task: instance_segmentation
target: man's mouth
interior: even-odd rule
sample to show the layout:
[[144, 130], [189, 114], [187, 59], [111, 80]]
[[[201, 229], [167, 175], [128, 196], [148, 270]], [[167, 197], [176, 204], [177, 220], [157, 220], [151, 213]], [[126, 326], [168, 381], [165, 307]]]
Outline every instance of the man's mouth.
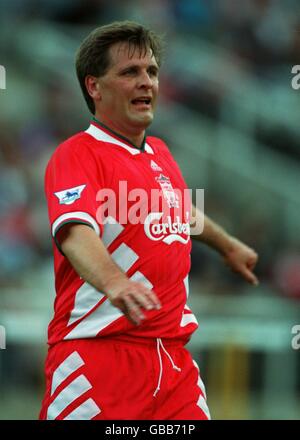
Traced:
[[134, 99], [130, 102], [134, 105], [138, 107], [149, 108], [150, 108], [152, 100], [150, 97], [139, 97]]

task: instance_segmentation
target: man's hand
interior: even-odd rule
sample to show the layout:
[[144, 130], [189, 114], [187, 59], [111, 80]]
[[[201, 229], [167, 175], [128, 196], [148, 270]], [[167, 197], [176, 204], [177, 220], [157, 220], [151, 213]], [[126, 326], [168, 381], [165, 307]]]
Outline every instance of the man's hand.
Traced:
[[254, 285], [258, 285], [259, 283], [257, 278], [253, 272], [258, 259], [258, 256], [256, 252], [245, 244], [234, 238], [230, 238], [230, 242], [223, 254], [225, 262], [232, 270], [236, 272], [241, 274], [248, 282]]
[[258, 259], [258, 255], [254, 250], [230, 235], [222, 228], [208, 217], [207, 217], [192, 204], [192, 212], [193, 222], [195, 223], [201, 224], [204, 215], [204, 226], [203, 231], [201, 234], [191, 237], [202, 242], [211, 247], [221, 254], [224, 258], [226, 264], [234, 271], [239, 273], [250, 283], [256, 285], [258, 284], [258, 280], [253, 271]]
[[145, 315], [143, 314], [142, 309], [148, 310], [159, 309], [161, 308], [160, 302], [154, 292], [147, 288], [142, 284], [137, 282], [131, 281], [125, 277], [120, 278], [122, 279], [110, 280], [105, 287], [105, 291], [108, 298], [114, 306], [119, 308], [124, 314], [133, 324], [138, 325], [145, 319]]
[[131, 322], [136, 325], [140, 324], [145, 317], [141, 309], [149, 310], [161, 308], [160, 303], [155, 293], [140, 283], [129, 280], [126, 275], [115, 263], [112, 259], [106, 248], [93, 229], [85, 225], [77, 224], [70, 224], [64, 228], [63, 233], [59, 235], [62, 250], [80, 277], [86, 281], [97, 290], [104, 293], [115, 307], [119, 308]]

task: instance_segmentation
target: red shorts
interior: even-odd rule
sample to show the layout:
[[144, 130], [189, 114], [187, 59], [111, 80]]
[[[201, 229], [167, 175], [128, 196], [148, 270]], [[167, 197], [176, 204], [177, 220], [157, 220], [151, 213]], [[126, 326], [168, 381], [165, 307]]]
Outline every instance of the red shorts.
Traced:
[[198, 367], [182, 344], [159, 339], [144, 340], [142, 342], [100, 338], [65, 341], [57, 344], [49, 349], [46, 365], [46, 392], [39, 419], [46, 420], [60, 419], [71, 420], [171, 420], [205, 420], [211, 418], [206, 403], [205, 389], [199, 374]]

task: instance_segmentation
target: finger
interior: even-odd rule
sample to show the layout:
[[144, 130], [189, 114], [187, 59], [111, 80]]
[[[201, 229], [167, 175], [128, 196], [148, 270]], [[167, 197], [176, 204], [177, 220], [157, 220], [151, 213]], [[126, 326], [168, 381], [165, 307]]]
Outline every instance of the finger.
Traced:
[[258, 257], [251, 259], [248, 264], [248, 267], [252, 269], [250, 270], [253, 270], [257, 263], [258, 259]]
[[148, 296], [148, 292], [139, 292], [135, 293], [132, 293], [131, 295], [136, 303], [140, 306], [146, 309], [146, 310], [150, 310], [154, 308], [155, 306], [151, 301], [149, 297]]
[[[149, 310], [154, 308], [156, 309], [160, 309], [161, 307], [160, 301], [159, 300], [155, 293], [151, 290], [140, 285], [139, 284], [138, 291], [141, 295], [142, 294], [143, 299], [143, 303], [142, 305]], [[147, 307], [145, 303], [145, 302], [145, 300], [148, 305]]]
[[129, 311], [127, 311], [123, 310], [124, 315], [128, 320], [131, 323], [135, 326], [138, 326], [140, 324], [140, 320], [136, 319], [133, 319], [129, 313]]
[[248, 259], [249, 264], [253, 265], [253, 264], [255, 265], [256, 264], [258, 259], [258, 255], [256, 254], [253, 255], [249, 258]]
[[129, 296], [128, 296], [124, 298], [125, 310], [126, 308], [127, 315], [134, 324], [139, 325], [144, 318], [145, 320], [145, 316], [140, 309], [140, 308], [133, 299]]
[[151, 302], [151, 305], [153, 305], [155, 309], [159, 309], [161, 308], [161, 304], [157, 296], [153, 291], [149, 290], [147, 292], [149, 301]]
[[259, 283], [258, 279], [252, 271], [246, 269], [241, 272], [245, 279], [250, 283], [254, 285], [258, 285]]

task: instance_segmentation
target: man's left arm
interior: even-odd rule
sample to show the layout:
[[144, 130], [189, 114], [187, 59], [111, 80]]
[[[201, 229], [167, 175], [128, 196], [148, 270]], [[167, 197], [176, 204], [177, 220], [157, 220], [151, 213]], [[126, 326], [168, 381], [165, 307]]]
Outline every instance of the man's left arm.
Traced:
[[195, 223], [198, 224], [204, 223], [203, 232], [197, 235], [191, 235], [191, 238], [204, 243], [218, 251], [223, 257], [226, 264], [234, 271], [240, 274], [250, 283], [257, 285], [259, 281], [253, 272], [258, 259], [257, 253], [251, 248], [234, 237], [230, 235], [222, 228], [202, 213], [192, 204], [192, 209], [193, 223], [191, 223], [191, 228]]

